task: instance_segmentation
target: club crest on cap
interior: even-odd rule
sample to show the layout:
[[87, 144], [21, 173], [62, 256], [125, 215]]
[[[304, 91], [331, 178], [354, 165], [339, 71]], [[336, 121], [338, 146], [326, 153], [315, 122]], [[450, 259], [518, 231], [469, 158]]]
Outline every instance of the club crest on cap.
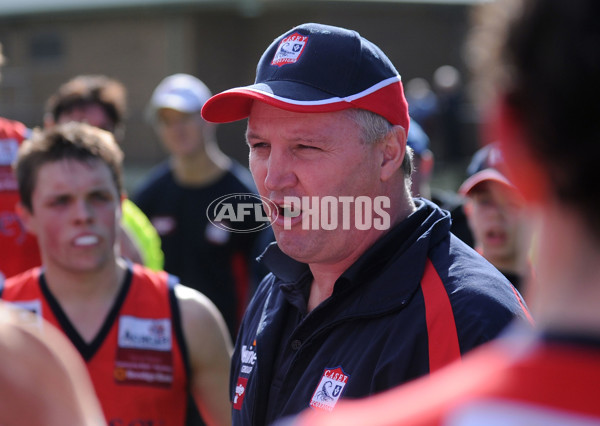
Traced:
[[296, 32], [282, 39], [274, 55], [271, 65], [281, 66], [297, 62], [303, 52], [308, 40], [308, 36], [304, 36]]

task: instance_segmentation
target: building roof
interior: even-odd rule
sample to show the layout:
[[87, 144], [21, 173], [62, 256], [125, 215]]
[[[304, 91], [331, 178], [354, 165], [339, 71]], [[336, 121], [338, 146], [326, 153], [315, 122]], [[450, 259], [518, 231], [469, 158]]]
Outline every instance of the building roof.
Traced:
[[108, 9], [117, 9], [137, 7], [168, 6], [183, 6], [190, 5], [199, 6], [213, 4], [242, 3], [247, 0], [230, 1], [222, 0], [50, 0], [20, 0], [18, 1], [0, 1], [0, 16], [13, 15], [31, 15], [47, 13], [66, 12], [94, 11]]
[[[192, 6], [198, 7], [207, 6], [229, 6], [246, 8], [251, 7], [259, 7], [266, 2], [290, 3], [295, 0], [50, 0], [21, 0], [17, 1], [0, 1], [0, 16], [23, 15], [37, 15], [47, 13], [80, 12], [143, 7], [169, 7]], [[489, 0], [377, 0], [383, 2], [427, 3], [440, 4], [468, 4], [477, 3]], [[348, 1], [367, 2], [371, 0], [343, 0]]]

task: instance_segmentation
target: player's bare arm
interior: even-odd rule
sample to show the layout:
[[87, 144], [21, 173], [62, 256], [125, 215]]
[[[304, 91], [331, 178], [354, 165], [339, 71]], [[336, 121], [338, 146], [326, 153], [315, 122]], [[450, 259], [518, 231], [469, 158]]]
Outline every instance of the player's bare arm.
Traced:
[[231, 425], [231, 407], [228, 390], [229, 383], [230, 360], [232, 352], [232, 345], [231, 338], [221, 314], [213, 303], [199, 291], [178, 284], [174, 290], [179, 302], [184, 333], [188, 349], [191, 368], [191, 388], [197, 405], [204, 419], [208, 425]]
[[25, 424], [35, 426], [60, 426], [68, 424], [76, 424], [84, 426], [99, 426], [106, 425], [103, 414], [83, 362], [64, 335], [42, 319], [27, 311], [0, 302], [0, 356], [8, 361], [0, 371], [0, 398], [3, 402], [0, 411], [0, 424]]

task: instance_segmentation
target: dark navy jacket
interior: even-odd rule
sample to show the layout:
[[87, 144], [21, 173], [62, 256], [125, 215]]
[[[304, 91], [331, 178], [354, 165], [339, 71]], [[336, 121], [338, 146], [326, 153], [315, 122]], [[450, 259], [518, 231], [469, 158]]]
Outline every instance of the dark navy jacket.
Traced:
[[507, 280], [489, 262], [449, 232], [451, 222], [449, 214], [428, 201], [416, 199], [418, 210], [380, 239], [337, 280], [332, 296], [306, 315], [306, 302], [312, 276], [308, 267], [289, 258], [274, 244], [267, 249], [262, 260], [272, 271], [262, 282], [246, 312], [233, 355], [230, 390], [234, 425], [267, 425], [282, 417], [297, 413], [308, 407], [331, 410], [340, 398], [356, 398], [382, 391], [427, 373], [496, 336], [510, 322], [517, 317], [525, 319], [528, 315], [521, 297]]

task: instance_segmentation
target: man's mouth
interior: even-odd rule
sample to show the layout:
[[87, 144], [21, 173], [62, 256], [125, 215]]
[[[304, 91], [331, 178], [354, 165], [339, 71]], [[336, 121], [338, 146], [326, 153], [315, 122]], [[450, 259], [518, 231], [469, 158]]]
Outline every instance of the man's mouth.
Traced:
[[93, 235], [84, 235], [86, 236], [81, 236], [77, 238], [73, 241], [76, 246], [89, 246], [97, 244], [99, 242], [99, 238], [97, 236]]
[[504, 244], [507, 238], [506, 232], [500, 230], [494, 229], [492, 230], [487, 230], [489, 231], [485, 233], [486, 239], [489, 243], [498, 244]]
[[286, 218], [284, 217], [294, 218], [300, 216], [302, 212], [300, 208], [288, 205], [278, 205], [278, 211], [280, 216]]

